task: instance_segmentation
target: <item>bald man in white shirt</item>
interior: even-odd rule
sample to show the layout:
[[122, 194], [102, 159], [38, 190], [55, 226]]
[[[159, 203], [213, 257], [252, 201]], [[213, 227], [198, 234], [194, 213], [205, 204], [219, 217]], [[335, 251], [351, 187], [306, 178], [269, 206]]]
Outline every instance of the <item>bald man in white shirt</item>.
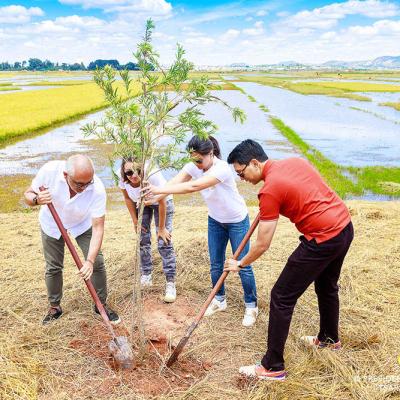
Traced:
[[[105, 306], [111, 323], [117, 324], [121, 321], [118, 315], [106, 305], [107, 291], [107, 284], [104, 258], [101, 252], [101, 247], [104, 231], [104, 226], [106, 203], [106, 192], [103, 184], [94, 172], [93, 162], [87, 156], [78, 154], [70, 157], [65, 161], [50, 161], [41, 168], [24, 194], [26, 204], [30, 206], [41, 206], [39, 214], [44, 257], [46, 262], [45, 279], [50, 307], [47, 314], [43, 320], [43, 324], [47, 324], [62, 316], [62, 310], [60, 305], [62, 297], [64, 250], [65, 244], [60, 232], [46, 204], [53, 203], [65, 227], [71, 236], [75, 238], [84, 255], [85, 259], [83, 266], [79, 273], [82, 278], [86, 280], [90, 279], [101, 301]], [[40, 186], [44, 186], [46, 190], [40, 191]], [[95, 313], [100, 314], [95, 306]]]

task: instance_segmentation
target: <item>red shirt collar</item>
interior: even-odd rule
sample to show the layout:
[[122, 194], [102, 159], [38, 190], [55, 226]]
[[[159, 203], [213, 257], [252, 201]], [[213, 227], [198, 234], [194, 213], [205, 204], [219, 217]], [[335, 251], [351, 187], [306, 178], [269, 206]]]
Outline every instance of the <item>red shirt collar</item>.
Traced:
[[265, 164], [263, 168], [262, 175], [262, 180], [266, 181], [265, 180], [269, 167], [271, 166], [272, 160], [270, 159], [268, 159]]

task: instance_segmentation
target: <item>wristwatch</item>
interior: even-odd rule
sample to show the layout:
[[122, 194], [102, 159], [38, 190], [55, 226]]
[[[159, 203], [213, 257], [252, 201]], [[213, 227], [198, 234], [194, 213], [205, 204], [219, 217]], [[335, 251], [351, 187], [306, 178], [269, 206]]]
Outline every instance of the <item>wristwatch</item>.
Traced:
[[33, 204], [34, 206], [38, 205], [38, 197], [39, 197], [37, 193], [33, 199]]
[[237, 262], [237, 266], [240, 268], [242, 268], [242, 265], [241, 261], [243, 260], [238, 260]]

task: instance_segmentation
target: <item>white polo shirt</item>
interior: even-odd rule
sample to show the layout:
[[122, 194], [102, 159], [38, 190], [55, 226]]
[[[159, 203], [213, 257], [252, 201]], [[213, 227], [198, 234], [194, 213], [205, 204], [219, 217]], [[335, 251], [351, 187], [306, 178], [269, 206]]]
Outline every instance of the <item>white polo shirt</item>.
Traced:
[[[106, 205], [106, 193], [104, 185], [98, 177], [94, 175], [94, 183], [90, 185], [81, 193], [77, 193], [74, 197], [70, 198], [69, 187], [63, 174], [66, 169], [66, 161], [50, 161], [41, 167], [33, 181], [31, 187], [37, 194], [41, 185], [48, 188], [52, 196], [52, 202], [64, 226], [74, 238], [80, 235], [89, 229], [92, 225], [92, 218], [98, 218], [105, 215]], [[51, 214], [47, 205], [42, 205], [39, 214], [39, 219], [42, 230], [49, 236], [58, 239], [62, 236]]]
[[[139, 185], [139, 187], [135, 187], [131, 186], [129, 182], [124, 182], [120, 178], [119, 184], [119, 188], [122, 189], [126, 190], [128, 195], [132, 201], [136, 203], [139, 201], [140, 197], [140, 191], [141, 189]], [[161, 187], [165, 185], [167, 181], [166, 180], [163, 175], [161, 171], [157, 171], [148, 178], [148, 182], [153, 185], [159, 187]], [[166, 201], [170, 200], [173, 198], [171, 194], [166, 197]], [[154, 203], [157, 204], [159, 203]]]
[[238, 191], [233, 172], [227, 162], [214, 157], [213, 165], [205, 172], [197, 167], [193, 162], [189, 163], [184, 166], [183, 171], [190, 175], [194, 180], [206, 176], [211, 176], [216, 178], [221, 182], [216, 185], [200, 191], [200, 192], [208, 207], [208, 213], [210, 217], [222, 223], [234, 223], [242, 221], [248, 213], [247, 207], [244, 200]]

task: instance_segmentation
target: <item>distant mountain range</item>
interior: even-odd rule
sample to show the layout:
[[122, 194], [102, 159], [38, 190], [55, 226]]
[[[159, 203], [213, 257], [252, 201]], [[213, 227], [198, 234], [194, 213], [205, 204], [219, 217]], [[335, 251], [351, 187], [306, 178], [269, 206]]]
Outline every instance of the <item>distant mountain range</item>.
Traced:
[[400, 56], [384, 56], [373, 59], [375, 60], [359, 61], [348, 62], [342, 61], [329, 61], [321, 65], [324, 66], [336, 68], [340, 68], [363, 69], [365, 68], [368, 69], [395, 69], [400, 68]]
[[325, 69], [400, 69], [400, 56], [382, 56], [372, 60], [360, 61], [340, 61], [334, 60], [319, 64], [300, 63], [295, 61], [285, 61], [275, 64], [266, 64], [254, 66], [243, 63], [230, 64], [231, 67], [242, 68], [250, 68], [254, 67], [271, 68], [296, 69], [320, 68]]

